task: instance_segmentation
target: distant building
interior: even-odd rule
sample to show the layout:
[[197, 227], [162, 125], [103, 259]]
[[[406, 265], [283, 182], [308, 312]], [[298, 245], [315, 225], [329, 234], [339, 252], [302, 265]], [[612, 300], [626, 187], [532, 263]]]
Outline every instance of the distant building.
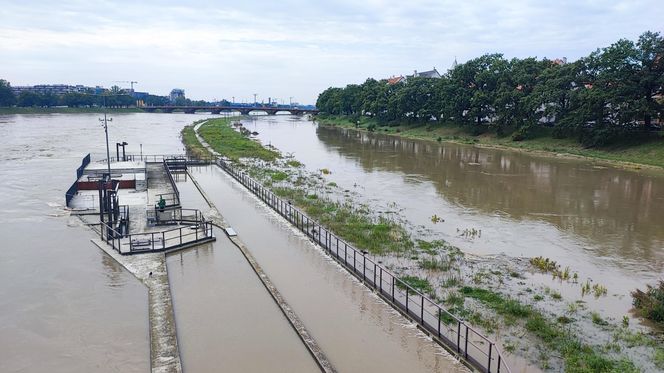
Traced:
[[398, 76], [394, 76], [387, 79], [387, 83], [390, 85], [392, 85], [400, 83], [405, 81], [407, 79], [403, 76], [402, 75]]
[[456, 57], [456, 55], [454, 59], [454, 60], [449, 70], [450, 71], [451, 71], [457, 68], [458, 64]]
[[437, 71], [435, 67], [434, 66], [433, 70], [421, 72], [419, 72], [415, 70], [413, 75], [407, 76], [408, 78], [412, 77], [416, 77], [429, 78], [438, 79], [442, 77], [442, 75]]
[[402, 75], [396, 76], [392, 76], [386, 79], [388, 85], [393, 85], [406, 82], [408, 78], [418, 77], [425, 78], [438, 79], [443, 76], [437, 71], [434, 66], [433, 70], [421, 72], [415, 70], [413, 75], [408, 75], [404, 76]]
[[179, 98], [185, 98], [185, 93], [184, 89], [175, 88], [170, 92], [169, 96], [169, 100], [173, 103]]
[[563, 65], [567, 63], [567, 58], [565, 57], [561, 58], [558, 58], [553, 60], [552, 63], [556, 65]]

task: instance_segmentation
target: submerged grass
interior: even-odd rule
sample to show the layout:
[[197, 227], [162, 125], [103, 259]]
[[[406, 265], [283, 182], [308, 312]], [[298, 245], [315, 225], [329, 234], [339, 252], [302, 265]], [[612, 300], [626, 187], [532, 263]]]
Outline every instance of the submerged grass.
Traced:
[[400, 289], [404, 289], [407, 287], [402, 283], [404, 283], [417, 290], [424, 293], [429, 293], [433, 292], [433, 287], [427, 279], [421, 278], [417, 276], [405, 276], [398, 278], [403, 282], [396, 282], [397, 287], [402, 288]]
[[404, 252], [413, 248], [413, 243], [405, 228], [396, 222], [382, 216], [374, 217], [369, 210], [357, 208], [350, 204], [330, 200], [308, 192], [303, 189], [286, 186], [274, 187], [273, 192], [279, 196], [288, 200], [305, 211], [310, 216], [342, 238], [353, 244], [359, 249], [368, 251], [374, 254], [381, 254], [389, 252]]
[[529, 305], [523, 305], [519, 301], [489, 290], [465, 286], [461, 288], [461, 293], [467, 297], [475, 299], [492, 309], [499, 314], [513, 318], [525, 320], [525, 328], [542, 341], [543, 345], [560, 353], [565, 362], [565, 371], [574, 373], [597, 372], [639, 372], [632, 362], [626, 359], [613, 359], [597, 349], [580, 341], [565, 328], [566, 320], [559, 322], [551, 321], [540, 312]]

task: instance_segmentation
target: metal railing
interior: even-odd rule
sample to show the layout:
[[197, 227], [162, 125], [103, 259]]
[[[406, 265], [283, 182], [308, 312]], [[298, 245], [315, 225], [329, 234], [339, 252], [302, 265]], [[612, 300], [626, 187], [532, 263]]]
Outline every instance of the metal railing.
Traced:
[[72, 185], [69, 188], [65, 194], [66, 205], [68, 208], [71, 201], [78, 191], [78, 181], [83, 174], [85, 168], [90, 162], [90, 154], [88, 153], [82, 160], [81, 164], [76, 171], [77, 175], [76, 179]]
[[[178, 219], [173, 220], [173, 224], [185, 224], [184, 226], [156, 232], [151, 232], [123, 235], [116, 229], [107, 223], [101, 223], [100, 235], [102, 239], [112, 246], [114, 250], [123, 255], [127, 255], [150, 252], [157, 252], [169, 250], [213, 240], [213, 224], [205, 219], [199, 211], [198, 213], [191, 215], [180, 215]], [[192, 216], [200, 220], [190, 220]]]
[[464, 321], [451, 313], [418, 290], [409, 285], [383, 266], [370, 258], [363, 252], [355, 248], [303, 213], [289, 202], [283, 200], [258, 182], [223, 160], [218, 158], [217, 164], [230, 175], [256, 195], [260, 199], [322, 247], [327, 254], [341, 264], [352, 274], [373, 290], [396, 309], [410, 318], [444, 347], [455, 353], [473, 367], [483, 372], [511, 372], [496, 344]]
[[[136, 161], [142, 161], [150, 163], [159, 163], [169, 159], [178, 158], [185, 158], [188, 165], [202, 165], [214, 163], [215, 158], [209, 157], [191, 157], [184, 154], [153, 154], [149, 155], [133, 154], [125, 154], [124, 160], [133, 162]], [[120, 161], [124, 161], [122, 157], [119, 158], [115, 157], [110, 158], [111, 163]], [[102, 161], [105, 162], [106, 158]]]
[[181, 208], [171, 209], [167, 209], [161, 210], [157, 208], [146, 210], [146, 213], [148, 224], [162, 225], [175, 224], [183, 222], [195, 222], [204, 221], [204, 217], [200, 211], [195, 209], [185, 209]]
[[180, 206], [180, 197], [178, 188], [172, 174], [169, 164], [165, 158], [162, 162], [172, 188], [173, 192], [174, 193], [168, 194], [157, 195], [165, 199], [164, 196], [169, 197], [169, 200], [166, 200], [166, 207]]

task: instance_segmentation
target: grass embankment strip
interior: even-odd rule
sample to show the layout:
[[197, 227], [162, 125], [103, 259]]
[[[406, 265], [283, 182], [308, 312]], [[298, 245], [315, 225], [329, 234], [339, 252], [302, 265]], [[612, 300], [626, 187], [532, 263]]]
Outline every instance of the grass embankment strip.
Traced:
[[195, 124], [183, 127], [181, 133], [181, 137], [184, 144], [186, 148], [188, 154], [194, 157], [201, 158], [208, 158], [213, 156], [198, 140], [196, 136], [194, 128]]
[[[552, 153], [549, 155], [564, 154], [599, 159], [605, 161], [621, 163], [632, 163], [660, 167], [664, 167], [664, 136], [660, 135], [659, 138], [641, 144], [613, 146], [600, 148], [586, 148], [572, 138], [557, 139], [552, 137], [548, 129], [541, 130], [539, 136], [521, 141], [513, 141], [509, 136], [499, 137], [494, 134], [484, 134], [477, 136], [472, 135], [469, 128], [450, 123], [427, 125], [422, 124], [385, 126], [371, 118], [361, 117], [358, 129], [401, 136], [407, 138], [421, 139], [435, 141], [442, 141], [491, 147], [509, 148], [531, 152], [537, 152]], [[345, 117], [318, 117], [317, 119], [321, 124], [349, 128], [355, 128], [356, 124]]]
[[219, 118], [210, 120], [199, 128], [199, 134], [215, 151], [237, 162], [241, 158], [255, 158], [267, 161], [273, 161], [281, 156], [278, 152], [265, 148], [258, 142], [242, 134], [231, 127], [231, 122], [237, 119], [229, 118]]
[[476, 299], [499, 314], [505, 316], [524, 320], [526, 329], [542, 341], [546, 347], [557, 351], [562, 355], [565, 362], [565, 371], [574, 373], [581, 372], [639, 372], [631, 361], [625, 359], [617, 360], [611, 358], [594, 348], [581, 342], [562, 326], [555, 322], [548, 320], [542, 313], [528, 305], [521, 304], [519, 301], [489, 290], [464, 286], [460, 291], [465, 297]]

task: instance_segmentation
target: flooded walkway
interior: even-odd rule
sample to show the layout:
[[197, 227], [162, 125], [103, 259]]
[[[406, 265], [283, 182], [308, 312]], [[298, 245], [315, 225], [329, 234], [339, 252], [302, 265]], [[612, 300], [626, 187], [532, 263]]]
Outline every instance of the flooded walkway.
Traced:
[[[288, 372], [314, 372], [320, 370], [302, 342], [239, 250], [222, 231], [216, 230], [217, 241], [168, 255], [167, 264], [175, 308], [175, 314], [183, 368], [184, 372], [261, 372], [265, 371]], [[207, 205], [192, 182], [179, 181], [182, 204], [198, 208], [209, 215]]]
[[325, 256], [306, 238], [294, 230], [284, 221], [265, 207], [245, 189], [216, 167], [192, 169], [193, 175], [228, 221], [243, 239], [265, 271], [307, 327], [338, 371], [422, 372], [439, 371], [467, 371], [464, 367], [365, 287]]

